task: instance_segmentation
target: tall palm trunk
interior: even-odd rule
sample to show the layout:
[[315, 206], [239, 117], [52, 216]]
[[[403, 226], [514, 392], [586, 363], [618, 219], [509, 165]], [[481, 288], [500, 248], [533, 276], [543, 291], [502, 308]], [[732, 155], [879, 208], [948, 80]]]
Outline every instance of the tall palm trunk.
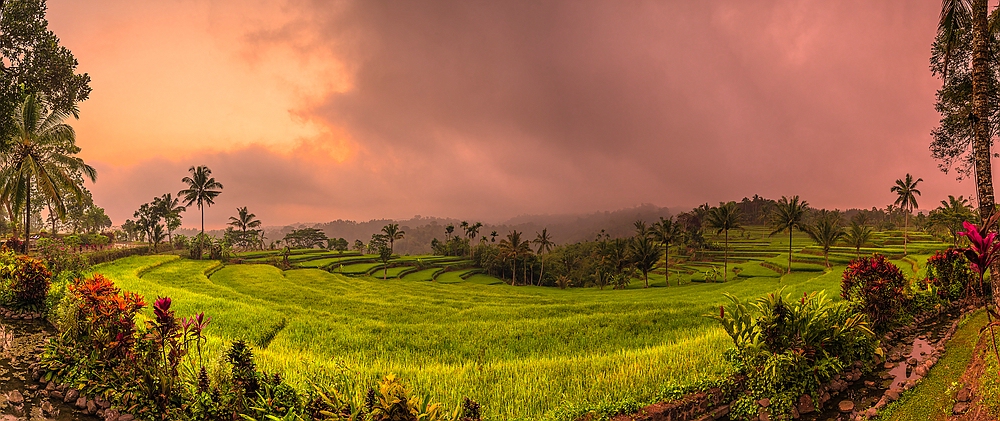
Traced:
[[541, 266], [539, 279], [537, 285], [537, 286], [541, 286], [542, 278], [543, 280], [544, 270], [544, 260], [541, 254], [539, 255], [539, 259], [541, 262]]
[[[974, 135], [973, 144], [973, 159], [975, 166], [978, 199], [981, 218], [985, 221], [995, 213], [994, 192], [992, 182], [991, 157], [990, 144], [991, 139], [989, 121], [988, 97], [989, 81], [989, 58], [990, 54], [988, 42], [989, 37], [988, 18], [988, 0], [974, 0], [972, 4], [973, 48], [973, 65], [972, 90], [973, 114], [972, 119]], [[993, 297], [997, 305], [1000, 306], [1000, 282], [991, 282], [993, 291]], [[993, 273], [1000, 273], [1000, 262], [995, 262], [991, 268]]]
[[665, 272], [666, 286], [669, 287], [669, 242], [665, 242], [664, 245], [665, 251], [664, 255], [665, 263]]
[[28, 254], [29, 247], [30, 241], [30, 221], [31, 203], [30, 180], [30, 176], [26, 178], [25, 185], [25, 199], [26, 197], [25, 206], [25, 211], [24, 228], [25, 234], [24, 238], [23, 251], [24, 254]]
[[[789, 242], [788, 265], [786, 273], [786, 274], [790, 274], [791, 273], [792, 263], [792, 231], [793, 227], [789, 227]], [[779, 276], [779, 283], [781, 278]]]
[[516, 287], [516, 254], [514, 254], [514, 256], [512, 260], [512, 285]]
[[724, 282], [728, 282], [728, 230], [725, 230], [725, 241], [724, 264]]
[[907, 251], [907, 242], [908, 222], [909, 212], [907, 212], [904, 217], [904, 234], [903, 238], [904, 242], [904, 256], [908, 254]]

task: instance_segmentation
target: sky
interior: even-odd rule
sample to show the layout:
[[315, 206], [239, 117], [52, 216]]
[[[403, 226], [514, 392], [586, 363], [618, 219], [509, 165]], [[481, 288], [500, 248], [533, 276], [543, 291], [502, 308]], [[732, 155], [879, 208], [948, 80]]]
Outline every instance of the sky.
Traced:
[[[220, 227], [244, 205], [268, 226], [343, 219], [406, 218], [422, 215], [498, 222], [512, 216], [614, 210], [647, 203], [678, 208], [760, 196], [800, 195], [816, 208], [884, 207], [895, 199], [888, 189], [907, 173], [922, 178], [920, 208], [930, 209], [949, 194], [971, 196], [975, 186], [940, 171], [929, 153], [930, 131], [940, 119], [932, 107], [939, 82], [927, 68], [941, 2], [802, 1], [410, 1], [108, 0], [103, 1], [49, 0], [49, 26], [80, 61], [79, 70], [91, 74], [93, 91], [74, 125], [82, 157], [98, 169], [98, 182], [88, 187], [117, 225], [155, 196], [180, 190], [189, 166], [208, 165], [225, 189], [205, 216], [207, 227]], [[186, 227], [198, 226], [194, 213], [185, 218]]]

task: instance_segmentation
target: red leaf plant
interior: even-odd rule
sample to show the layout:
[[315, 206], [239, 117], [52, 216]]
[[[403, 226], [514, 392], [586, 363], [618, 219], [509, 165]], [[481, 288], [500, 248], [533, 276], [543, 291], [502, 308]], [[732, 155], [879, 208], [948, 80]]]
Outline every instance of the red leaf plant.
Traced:
[[[982, 285], [984, 281], [985, 274], [1000, 255], [1000, 243], [996, 232], [989, 232], [990, 228], [996, 225], [1000, 213], [995, 213], [980, 227], [967, 221], [963, 222], [964, 231], [957, 233], [970, 239], [970, 247], [964, 251], [971, 264], [972, 268], [979, 276], [979, 291], [982, 292]], [[998, 324], [994, 319], [995, 316], [1000, 318], [993, 309], [986, 306], [989, 323], [980, 330], [981, 335], [986, 329], [990, 331], [996, 358], [1000, 362], [1000, 351], [997, 347], [994, 326]], [[1000, 280], [994, 279], [994, 283]]]

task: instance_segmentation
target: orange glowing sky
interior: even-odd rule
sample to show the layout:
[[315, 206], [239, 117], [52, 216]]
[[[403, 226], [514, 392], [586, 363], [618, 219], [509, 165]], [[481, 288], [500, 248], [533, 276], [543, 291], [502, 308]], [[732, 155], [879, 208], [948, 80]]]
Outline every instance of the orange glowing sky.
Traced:
[[99, 180], [90, 189], [117, 225], [151, 197], [180, 190], [188, 166], [207, 164], [227, 188], [206, 215], [208, 226], [220, 227], [237, 206], [248, 206], [268, 225], [341, 219], [407, 218], [415, 214], [493, 220], [524, 214], [611, 210], [647, 202], [667, 206], [689, 206], [759, 194], [771, 198], [798, 193], [818, 207], [880, 207], [892, 201], [888, 186], [907, 172], [925, 178], [921, 208], [932, 207], [948, 194], [971, 194], [972, 185], [938, 171], [928, 152], [929, 130], [935, 125], [934, 92], [939, 85], [926, 68], [940, 2], [656, 1], [473, 2], [195, 1], [97, 1], [49, 0], [49, 25], [92, 77], [93, 92], [74, 124], [84, 158], [99, 169]]

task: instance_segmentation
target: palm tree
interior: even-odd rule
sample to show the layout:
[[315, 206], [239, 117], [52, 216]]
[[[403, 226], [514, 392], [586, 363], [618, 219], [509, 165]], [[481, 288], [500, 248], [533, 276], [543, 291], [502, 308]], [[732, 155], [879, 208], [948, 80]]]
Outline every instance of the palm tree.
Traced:
[[478, 234], [479, 230], [484, 225], [480, 222], [476, 222], [475, 224], [467, 224], [465, 228], [466, 234], [469, 239], [469, 247], [470, 259], [472, 256], [472, 242]]
[[727, 281], [728, 271], [728, 234], [730, 230], [742, 228], [739, 221], [740, 217], [740, 212], [735, 202], [732, 201], [727, 203], [720, 203], [720, 206], [716, 207], [710, 209], [707, 215], [706, 222], [709, 227], [716, 230], [716, 234], [725, 233], [724, 276], [724, 281]]
[[805, 230], [805, 226], [803, 222], [803, 218], [809, 209], [807, 201], [800, 201], [798, 194], [790, 199], [784, 196], [780, 199], [772, 209], [771, 216], [771, 224], [774, 229], [768, 236], [772, 236], [783, 231], [788, 230], [789, 240], [788, 265], [787, 273], [791, 274], [792, 242], [792, 237], [793, 229]]
[[164, 225], [157, 223], [152, 228], [150, 234], [150, 242], [153, 243], [152, 253], [155, 253], [158, 248], [158, 244], [162, 242], [166, 236], [164, 230]]
[[937, 36], [942, 43], [944, 51], [944, 61], [943, 82], [947, 84], [949, 61], [962, 33], [972, 32], [971, 44], [972, 108], [969, 118], [973, 131], [972, 151], [981, 218], [985, 221], [993, 214], [995, 205], [991, 164], [991, 132], [989, 118], [991, 114], [990, 105], [990, 93], [993, 88], [991, 80], [992, 75], [991, 44], [995, 44], [992, 32], [998, 25], [997, 15], [989, 16], [987, 0], [943, 0]]
[[166, 193], [159, 198], [158, 203], [160, 207], [160, 211], [164, 216], [166, 223], [167, 236], [168, 242], [172, 244], [172, 230], [178, 228], [180, 225], [180, 213], [186, 211], [185, 207], [180, 205], [180, 202], [178, 198], [174, 198], [171, 193]]
[[455, 226], [452, 224], [448, 224], [445, 229], [446, 235], [446, 241], [449, 241], [451, 236], [455, 229]]
[[958, 233], [962, 227], [962, 222], [973, 220], [975, 216], [973, 211], [970, 207], [967, 199], [962, 196], [956, 197], [950, 194], [947, 201], [941, 200], [941, 205], [929, 214], [931, 222], [937, 225], [945, 227], [953, 237], [953, 242], [957, 247], [958, 239]]
[[42, 98], [30, 94], [15, 111], [14, 124], [9, 149], [5, 154], [5, 166], [0, 172], [0, 193], [7, 202], [13, 204], [15, 208], [24, 205], [25, 213], [24, 227], [25, 239], [23, 252], [27, 254], [30, 236], [31, 196], [33, 192], [40, 194], [52, 205], [61, 219], [66, 216], [66, 204], [64, 200], [69, 194], [81, 200], [84, 196], [79, 174], [85, 175], [92, 181], [96, 181], [97, 174], [95, 169], [76, 156], [80, 149], [75, 143], [75, 131], [64, 120], [74, 114], [75, 110], [48, 109]]
[[182, 178], [182, 182], [187, 184], [188, 188], [179, 192], [178, 196], [182, 197], [187, 207], [196, 204], [201, 213], [201, 233], [204, 238], [204, 207], [213, 205], [215, 198], [221, 194], [221, 189], [225, 188], [211, 176], [212, 172], [207, 166], [193, 166], [188, 169], [192, 176]]
[[532, 241], [537, 247], [537, 253], [541, 262], [541, 269], [538, 284], [540, 287], [544, 273], [544, 262], [543, 253], [548, 253], [555, 246], [547, 232], [547, 228], [544, 228], [540, 233], [536, 232], [536, 238]]
[[649, 236], [650, 230], [645, 221], [641, 220], [636, 220], [633, 224], [636, 230], [636, 235], [643, 236]]
[[660, 249], [649, 236], [637, 234], [629, 244], [629, 254], [630, 260], [635, 268], [642, 272], [644, 279], [644, 288], [649, 288], [648, 273], [654, 269], [660, 257]]
[[898, 197], [893, 205], [899, 206], [903, 211], [905, 220], [904, 225], [904, 255], [907, 255], [907, 235], [909, 215], [918, 205], [915, 197], [921, 195], [920, 191], [916, 189], [918, 183], [922, 181], [922, 178], [918, 178], [915, 182], [908, 172], [903, 179], [897, 179], [894, 186], [889, 191], [896, 193]]
[[866, 245], [870, 241], [874, 231], [868, 226], [860, 224], [855, 221], [852, 221], [850, 227], [844, 235], [844, 239], [847, 244], [856, 248], [856, 257], [860, 257], [860, 248]]
[[241, 237], [245, 242], [248, 229], [254, 229], [261, 226], [261, 221], [257, 219], [255, 214], [249, 213], [247, 207], [240, 208], [237, 208], [237, 216], [233, 216], [229, 217], [230, 222], [227, 224], [243, 232]]
[[521, 233], [516, 230], [513, 230], [508, 234], [506, 239], [501, 240], [500, 249], [507, 255], [511, 257], [512, 263], [512, 285], [516, 285], [516, 265], [518, 256], [531, 252], [530, 245], [527, 241], [521, 241]]
[[383, 232], [388, 240], [389, 246], [390, 254], [393, 253], [394, 240], [399, 240], [404, 238], [405, 232], [399, 229], [399, 224], [388, 224], [382, 228], [381, 232]]
[[670, 244], [680, 240], [683, 233], [680, 223], [674, 222], [673, 217], [666, 219], [660, 217], [659, 222], [654, 224], [652, 228], [653, 238], [664, 244], [664, 254], [666, 278], [666, 283], [669, 287], [669, 250]]
[[839, 212], [833, 212], [823, 211], [821, 215], [813, 226], [808, 226], [805, 231], [807, 235], [821, 247], [822, 247], [825, 259], [825, 265], [829, 270], [830, 266], [828, 256], [830, 250], [845, 234], [840, 224], [840, 217]]

